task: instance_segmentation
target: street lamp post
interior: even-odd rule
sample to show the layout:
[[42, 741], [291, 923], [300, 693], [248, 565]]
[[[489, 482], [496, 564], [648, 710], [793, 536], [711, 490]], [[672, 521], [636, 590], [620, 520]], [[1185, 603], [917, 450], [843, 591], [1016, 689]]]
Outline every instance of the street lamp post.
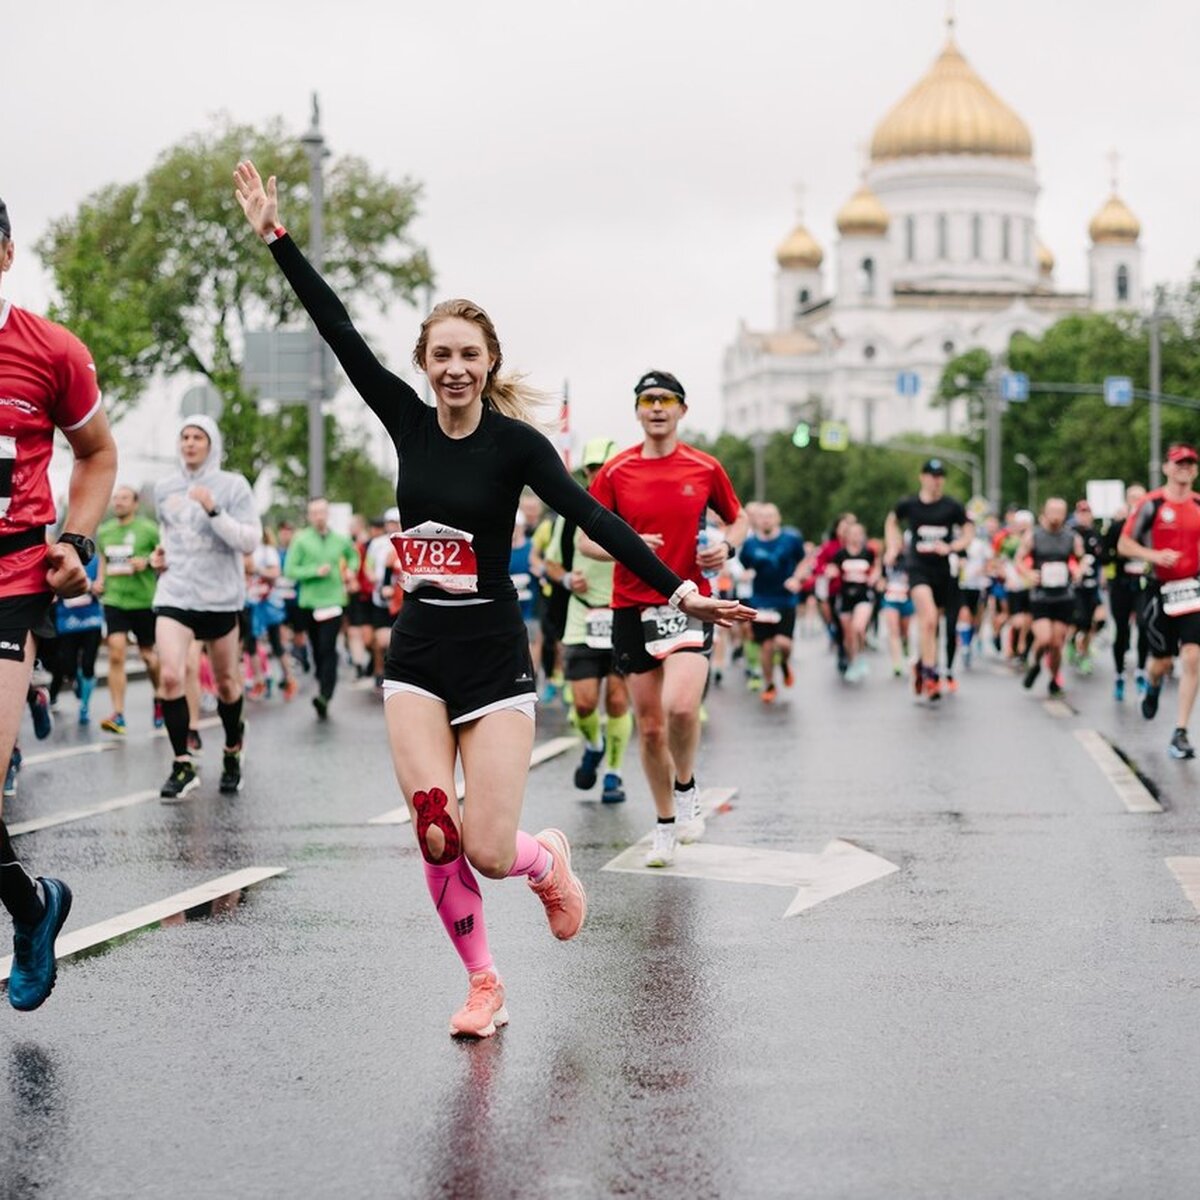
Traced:
[[[321, 337], [310, 320], [308, 419], [309, 498], [323, 497], [325, 489], [325, 443], [323, 413], [326, 385], [325, 358]], [[329, 154], [320, 126], [320, 111], [318, 97], [314, 92], [312, 99], [311, 126], [300, 140], [310, 162], [310, 225], [309, 258], [317, 272], [323, 271], [324, 238], [323, 233], [323, 161]]]
[[1162, 286], [1156, 286], [1154, 294], [1154, 302], [1149, 324], [1149, 436], [1150, 444], [1148, 481], [1151, 487], [1156, 486], [1161, 470], [1161, 357], [1160, 324], [1162, 305]]
[[1036, 513], [1037, 497], [1037, 484], [1038, 474], [1036, 465], [1029, 457], [1022, 453], [1017, 453], [1014, 457], [1014, 462], [1025, 469], [1027, 473], [1027, 505], [1029, 510]]

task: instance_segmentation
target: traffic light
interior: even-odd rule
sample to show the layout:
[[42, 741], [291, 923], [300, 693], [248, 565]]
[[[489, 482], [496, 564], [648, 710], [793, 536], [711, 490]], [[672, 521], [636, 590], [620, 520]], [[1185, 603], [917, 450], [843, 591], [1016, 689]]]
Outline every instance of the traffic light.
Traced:
[[793, 445], [799, 448], [805, 448], [810, 444], [811, 436], [811, 432], [810, 425], [806, 422], [801, 421], [796, 425], [791, 438]]

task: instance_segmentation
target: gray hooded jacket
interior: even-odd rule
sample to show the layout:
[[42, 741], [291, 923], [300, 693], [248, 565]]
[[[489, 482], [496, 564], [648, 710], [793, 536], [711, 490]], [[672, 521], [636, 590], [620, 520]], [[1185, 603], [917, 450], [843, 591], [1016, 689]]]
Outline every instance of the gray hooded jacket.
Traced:
[[[155, 503], [167, 568], [158, 578], [154, 601], [155, 608], [173, 607], [189, 611], [241, 611], [245, 602], [245, 576], [243, 555], [252, 552], [262, 540], [262, 525], [250, 487], [244, 476], [220, 469], [224, 443], [215, 422], [202, 414], [181, 420], [178, 432], [190, 426], [202, 429], [211, 440], [210, 452], [198, 470], [189, 469], [180, 458], [180, 469], [155, 485]], [[201, 504], [187, 496], [190, 489], [197, 485], [209, 488], [221, 512], [211, 518]]]

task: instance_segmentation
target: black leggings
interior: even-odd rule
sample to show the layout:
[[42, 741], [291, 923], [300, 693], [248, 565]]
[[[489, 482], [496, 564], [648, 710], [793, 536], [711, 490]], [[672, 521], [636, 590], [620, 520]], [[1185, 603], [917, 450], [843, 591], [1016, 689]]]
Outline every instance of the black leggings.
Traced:
[[96, 660], [102, 637], [102, 629], [93, 629], [69, 634], [61, 634], [52, 645], [56, 648], [52, 660], [53, 664], [52, 677], [49, 687], [51, 699], [55, 700], [65, 683], [73, 686], [77, 672], [87, 679], [94, 679]]
[[1131, 645], [1131, 617], [1135, 619], [1138, 631], [1137, 650], [1138, 670], [1144, 670], [1148, 654], [1148, 642], [1143, 629], [1146, 594], [1139, 579], [1135, 587], [1118, 579], [1113, 581], [1109, 589], [1110, 606], [1115, 628], [1115, 636], [1113, 646], [1114, 665], [1118, 675], [1124, 673], [1126, 656]]
[[308, 629], [311, 645], [314, 665], [320, 694], [327, 700], [333, 696], [336, 685], [338, 670], [337, 639], [341, 628], [341, 620], [340, 616], [324, 621], [311, 620]]

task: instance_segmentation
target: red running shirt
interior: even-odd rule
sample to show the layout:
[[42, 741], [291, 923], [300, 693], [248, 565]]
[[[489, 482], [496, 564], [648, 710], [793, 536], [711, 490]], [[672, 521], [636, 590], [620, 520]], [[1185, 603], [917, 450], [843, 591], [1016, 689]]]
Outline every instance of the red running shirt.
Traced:
[[1200, 573], [1200, 496], [1191, 491], [1185, 500], [1179, 501], [1168, 499], [1165, 489], [1159, 488], [1147, 494], [1140, 505], [1127, 519], [1122, 532], [1140, 544], [1156, 550], [1175, 549], [1181, 556], [1173, 567], [1153, 566], [1155, 576], [1161, 583], [1197, 577]]
[[[713, 590], [696, 565], [697, 539], [708, 508], [713, 508], [724, 522], [732, 523], [742, 508], [728, 475], [715, 457], [680, 443], [672, 453], [662, 458], [644, 458], [641, 444], [612, 457], [593, 482], [590, 491], [598, 502], [617, 514], [639, 534], [660, 534], [664, 544], [656, 550], [658, 557], [682, 579], [696, 582], [704, 596]], [[651, 589], [620, 563], [615, 563], [612, 608], [624, 608], [662, 605], [668, 598]]]
[[[49, 477], [55, 430], [71, 431], [85, 425], [102, 405], [92, 356], [80, 340], [59, 325], [0, 300], [0, 536], [54, 523], [57, 515]], [[0, 556], [0, 597], [39, 594], [46, 591], [45, 546], [34, 546], [12, 554]]]

